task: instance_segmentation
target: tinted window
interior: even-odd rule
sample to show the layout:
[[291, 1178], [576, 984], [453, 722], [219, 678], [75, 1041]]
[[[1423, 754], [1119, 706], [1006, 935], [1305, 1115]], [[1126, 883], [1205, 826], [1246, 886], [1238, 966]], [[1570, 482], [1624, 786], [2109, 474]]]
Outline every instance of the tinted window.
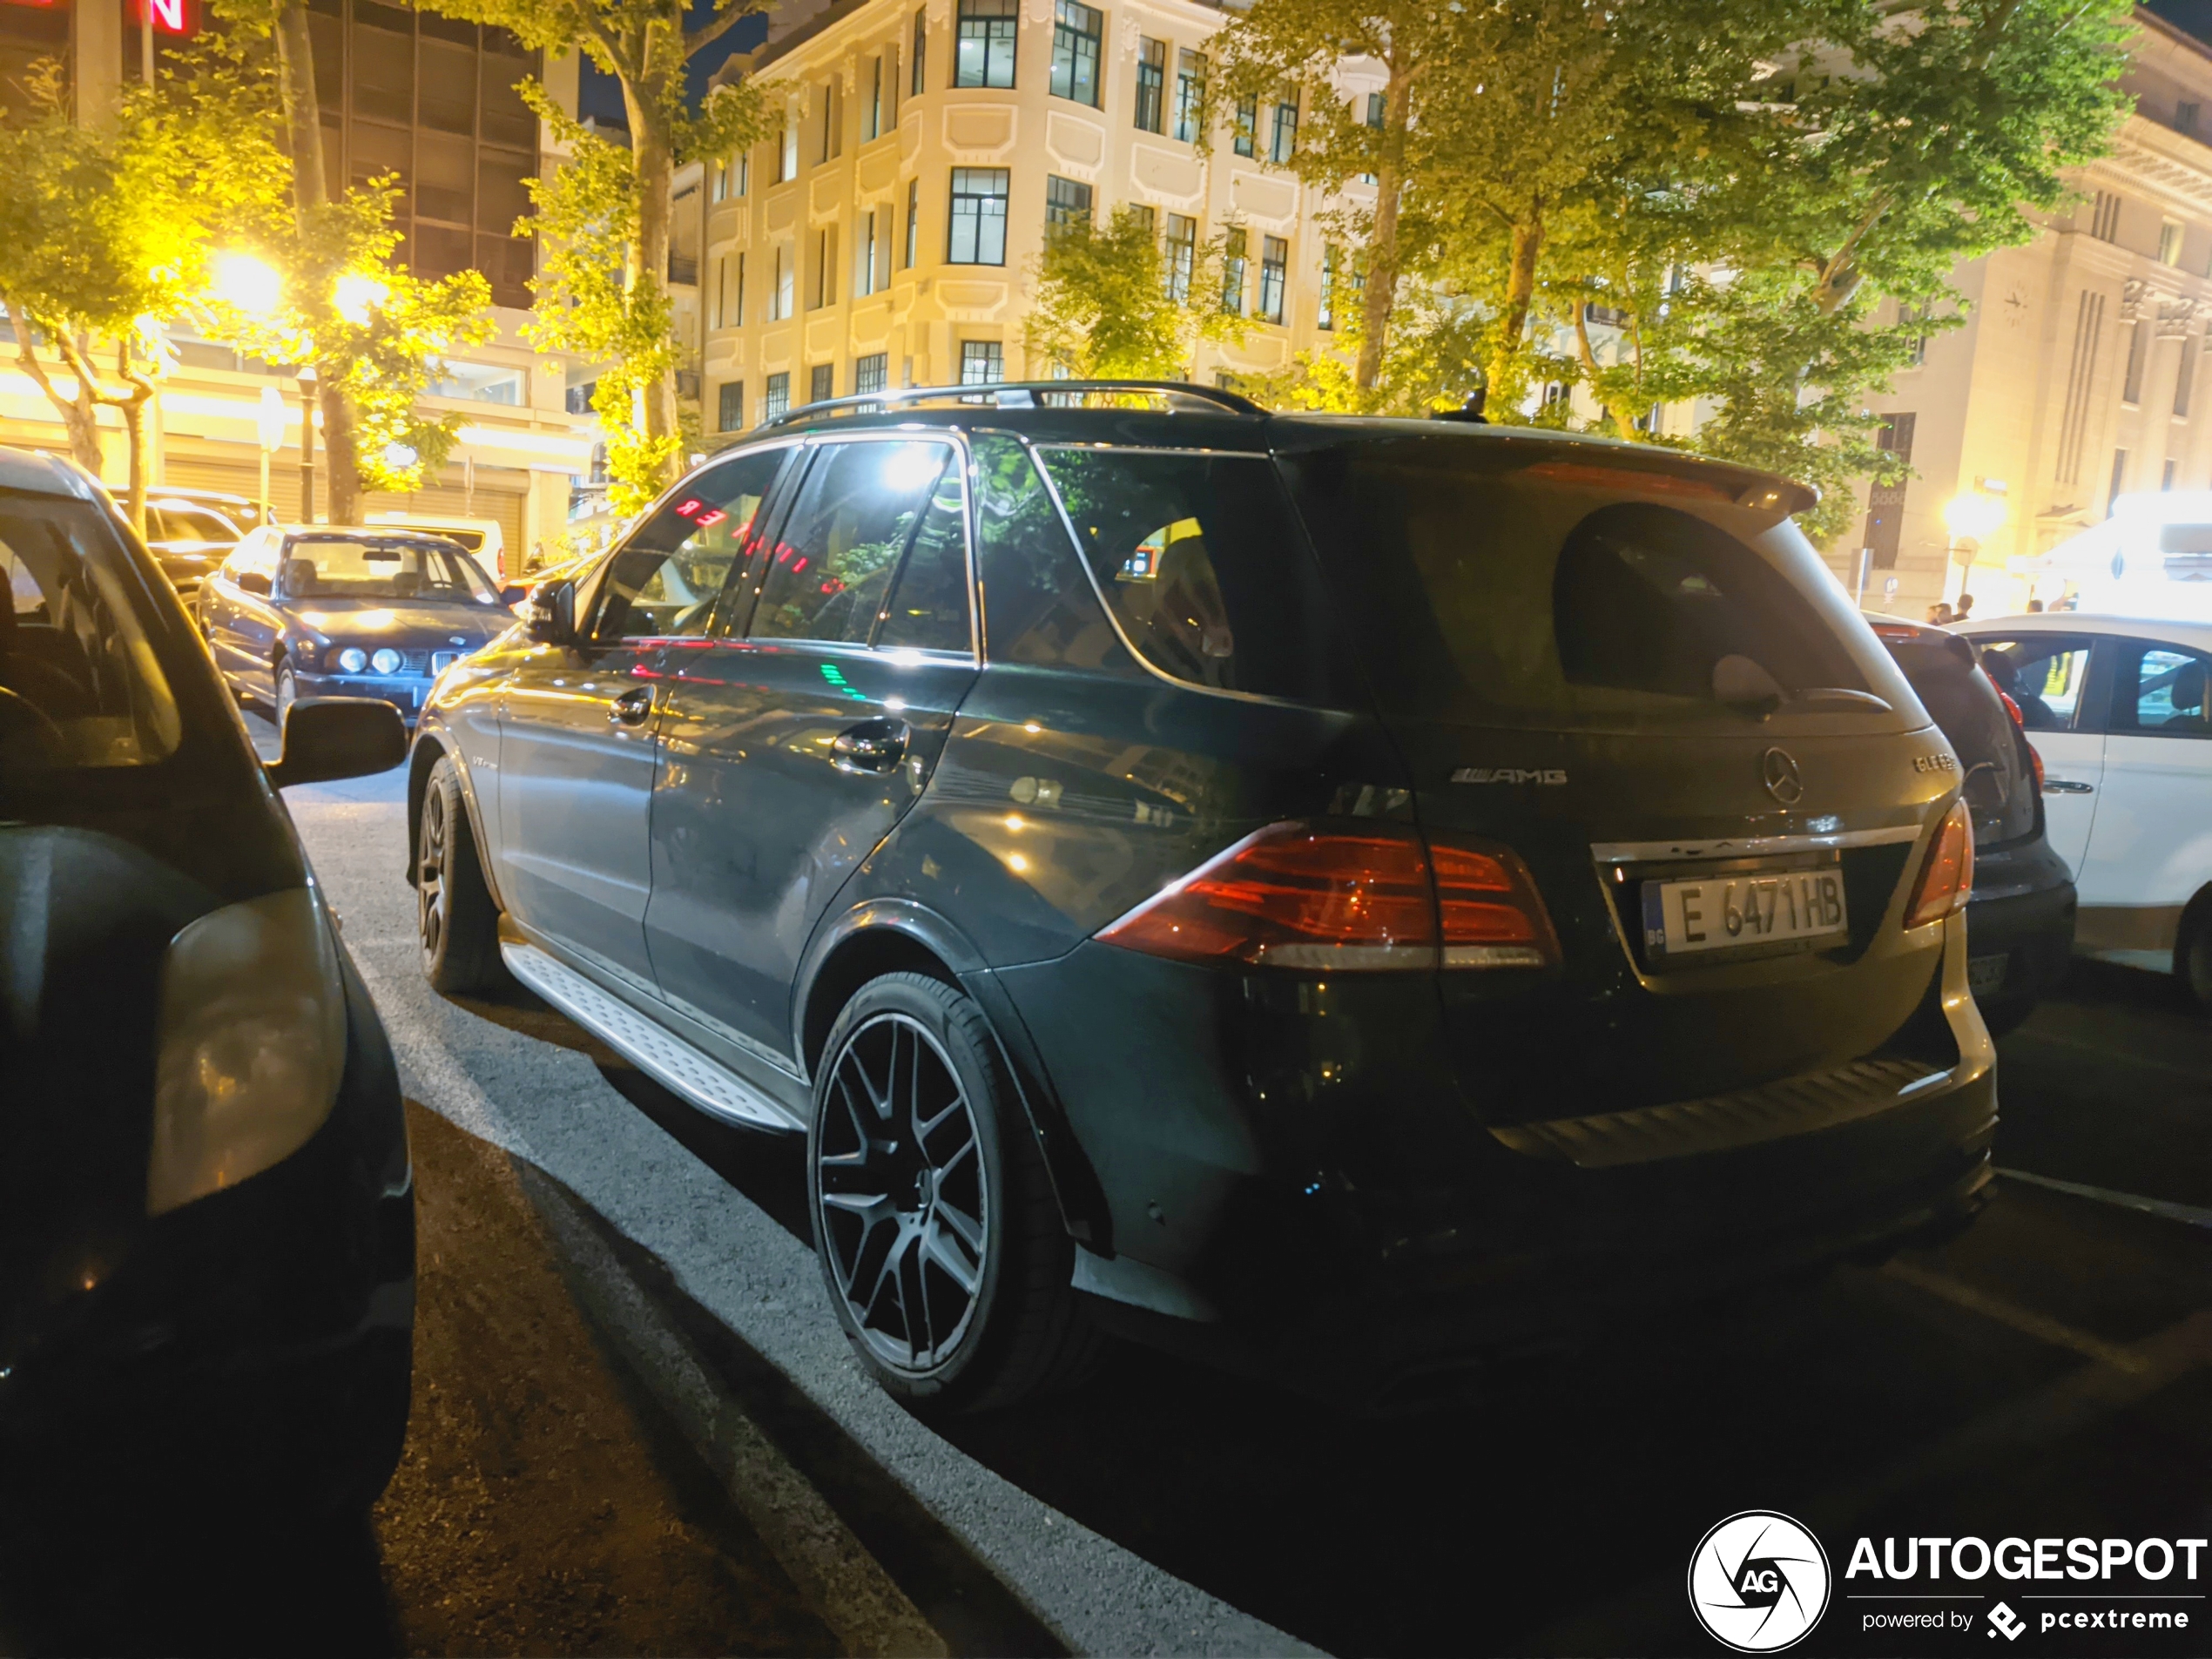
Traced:
[[181, 718], [132, 597], [125, 556], [105, 518], [87, 503], [25, 496], [0, 496], [0, 784], [14, 774], [57, 769], [133, 766], [156, 762], [175, 751], [181, 735]]
[[1134, 648], [1161, 672], [1200, 686], [1324, 701], [1331, 653], [1318, 576], [1301, 544], [1272, 464], [1261, 457], [1134, 450], [1046, 448], [1040, 453], [1076, 533], [1078, 548]]
[[1959, 756], [1964, 772], [1962, 791], [1973, 819], [1977, 846], [1989, 847], [2034, 833], [2036, 803], [2032, 766], [2017, 729], [1999, 696], [1992, 676], [1979, 668], [1975, 650], [1964, 637], [1932, 630], [1914, 630], [1893, 638], [1881, 624], [1876, 628], [1925, 707]]
[[976, 494], [977, 556], [984, 612], [987, 650], [995, 662], [1063, 666], [1141, 673], [1112, 629], [1079, 562], [1048, 490], [1024, 447], [1011, 438], [983, 432], [972, 439]]
[[209, 508], [173, 502], [148, 505], [150, 538], [156, 541], [181, 541], [234, 542], [243, 532], [223, 516]]
[[972, 650], [968, 597], [965, 499], [958, 468], [948, 466], [936, 484], [933, 497], [894, 583], [874, 641], [879, 646], [968, 652]]
[[599, 641], [694, 635], [705, 632], [761, 503], [791, 451], [777, 448], [745, 454], [701, 473], [652, 515], [614, 557], [601, 587], [600, 611], [592, 637]]
[[2088, 642], [2079, 638], [2033, 634], [2013, 639], [1977, 635], [1983, 665], [1996, 687], [2013, 698], [2028, 732], [2062, 732], [2074, 728], [2086, 679], [2089, 657]]
[[1469, 719], [1512, 716], [1554, 725], [1625, 730], [1721, 724], [1732, 732], [1743, 718], [1716, 696], [1716, 673], [1728, 658], [1745, 658], [1722, 673], [1723, 686], [1770, 683], [1785, 694], [1831, 687], [1886, 696], [1869, 671], [1900, 693], [1885, 662], [1860, 658], [1844, 636], [1858, 631], [1842, 595], [1802, 536], [1768, 509], [1737, 506], [1728, 481], [1611, 462], [1602, 451], [1451, 435], [1357, 442], [1285, 459], [1298, 502], [1340, 603], [1359, 632], [1366, 667], [1389, 707]]
[[286, 545], [278, 584], [285, 598], [434, 599], [493, 604], [497, 595], [470, 560], [450, 544], [403, 539], [339, 536], [292, 537]]
[[955, 452], [937, 442], [853, 442], [823, 445], [818, 449], [768, 557], [750, 631], [753, 637], [867, 642], [894, 577]]
[[2169, 645], [2121, 642], [2114, 677], [2109, 729], [2114, 733], [2200, 738], [2212, 736], [2212, 681], [2205, 655]]

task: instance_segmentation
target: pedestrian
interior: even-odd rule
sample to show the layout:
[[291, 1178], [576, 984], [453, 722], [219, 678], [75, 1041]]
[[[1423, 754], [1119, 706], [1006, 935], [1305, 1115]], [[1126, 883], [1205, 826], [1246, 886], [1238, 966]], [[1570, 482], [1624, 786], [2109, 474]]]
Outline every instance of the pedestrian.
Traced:
[[1970, 593], [1962, 592], [1957, 604], [1953, 620], [1962, 622], [1969, 619], [1974, 602], [1974, 597]]
[[2043, 603], [2040, 599], [2031, 597], [2028, 601], [2027, 606], [2027, 614], [2041, 614], [2045, 609]]
[[1940, 626], [1949, 624], [1955, 620], [1952, 607], [1948, 603], [1939, 602], [1931, 607], [1928, 613], [1928, 620], [1931, 624]]

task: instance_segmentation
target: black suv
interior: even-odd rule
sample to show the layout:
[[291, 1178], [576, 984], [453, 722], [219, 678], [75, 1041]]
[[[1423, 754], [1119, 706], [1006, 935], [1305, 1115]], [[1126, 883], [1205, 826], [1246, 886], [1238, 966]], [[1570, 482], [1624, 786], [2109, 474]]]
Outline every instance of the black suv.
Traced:
[[1593, 1321], [1957, 1225], [1979, 1202], [1995, 1120], [1993, 1049], [1966, 988], [1964, 918], [1973, 849], [1956, 756], [1789, 518], [1806, 493], [1770, 477], [1641, 447], [1473, 424], [1284, 415], [1199, 388], [1055, 383], [884, 395], [798, 410], [693, 472], [582, 583], [542, 590], [522, 624], [450, 671], [422, 715], [409, 776], [424, 965], [443, 988], [511, 973], [709, 1113], [808, 1136], [809, 1207], [831, 1300], [861, 1358], [902, 1399], [971, 1407], [1005, 1402], [1079, 1372], [1102, 1325], [1210, 1352], [1319, 1391], [1371, 1400], [1499, 1354], [1570, 1340]]

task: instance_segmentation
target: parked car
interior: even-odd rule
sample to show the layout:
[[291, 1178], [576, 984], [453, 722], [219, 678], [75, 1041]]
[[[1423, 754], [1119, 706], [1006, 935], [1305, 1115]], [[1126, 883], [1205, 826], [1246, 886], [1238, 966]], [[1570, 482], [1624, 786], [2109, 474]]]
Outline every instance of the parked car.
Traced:
[[275, 788], [389, 767], [404, 752], [401, 725], [382, 704], [308, 700], [295, 707], [280, 762], [260, 763], [179, 601], [100, 486], [66, 462], [8, 448], [0, 452], [0, 1000], [9, 1012], [0, 1042], [0, 1523], [53, 1524], [44, 1497], [90, 1504], [104, 1525], [145, 1515], [150, 1496], [257, 1498], [286, 1516], [366, 1510], [395, 1465], [408, 1415], [414, 1271], [411, 1170], [395, 1066], [375, 1011], [326, 909]]
[[696, 469], [581, 583], [542, 589], [525, 621], [439, 684], [412, 749], [410, 860], [426, 974], [448, 990], [510, 973], [708, 1114], [807, 1138], [808, 1205], [830, 1301], [862, 1362], [900, 1399], [948, 1409], [998, 1406], [1080, 1374], [1103, 1328], [1211, 1353], [1339, 1399], [1403, 1400], [1460, 1368], [1581, 1338], [1596, 1324], [1961, 1226], [1981, 1201], [1995, 1119], [1993, 1049], [1966, 987], [1973, 837], [1955, 754], [1788, 516], [1811, 499], [1794, 484], [1668, 451], [1475, 424], [1277, 415], [1211, 389], [1052, 383], [867, 397], [799, 411]]
[[2001, 1035], [2023, 1021], [2039, 999], [2063, 978], [2072, 951], [2076, 916], [2076, 894], [2067, 864], [2051, 846], [2046, 833], [2041, 760], [2025, 732], [2019, 702], [1997, 688], [1999, 678], [2012, 683], [2008, 664], [1995, 659], [1986, 672], [1976, 646], [1953, 631], [1893, 617], [1869, 616], [1869, 622], [1950, 742], [1963, 767], [1962, 793], [1973, 819], [1975, 842], [1973, 886], [1967, 910], [1969, 984], [1992, 1032]]
[[503, 527], [496, 519], [421, 514], [411, 512], [387, 512], [368, 515], [370, 525], [395, 527], [440, 536], [458, 543], [492, 577], [496, 583], [503, 586], [509, 581]]
[[370, 527], [266, 526], [244, 538], [199, 595], [199, 617], [218, 668], [237, 695], [267, 706], [279, 720], [299, 698], [332, 695], [381, 698], [396, 707], [410, 726], [437, 675], [513, 623], [509, 603], [522, 593], [499, 591], [469, 556], [443, 536]]
[[206, 491], [158, 489], [149, 493], [146, 507], [146, 542], [162, 571], [188, 606], [202, 582], [223, 561], [247, 530], [262, 522], [257, 507], [245, 497]]
[[2074, 948], [2084, 955], [2177, 975], [2201, 1005], [2212, 1009], [2212, 717], [2206, 693], [2212, 670], [2212, 624], [2067, 612], [1973, 620], [1959, 627], [2020, 709], [2026, 729], [2043, 759], [2049, 840], [2072, 870], [2080, 904]]

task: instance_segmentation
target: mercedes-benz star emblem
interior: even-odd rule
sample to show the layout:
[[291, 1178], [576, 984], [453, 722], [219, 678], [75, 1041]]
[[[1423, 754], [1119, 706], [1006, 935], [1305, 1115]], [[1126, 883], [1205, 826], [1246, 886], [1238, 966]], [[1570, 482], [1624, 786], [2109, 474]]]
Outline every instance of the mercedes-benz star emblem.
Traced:
[[1770, 747], [1765, 751], [1762, 759], [1762, 780], [1768, 792], [1780, 804], [1785, 806], [1796, 805], [1804, 794], [1804, 783], [1798, 765], [1792, 756], [1780, 747]]

